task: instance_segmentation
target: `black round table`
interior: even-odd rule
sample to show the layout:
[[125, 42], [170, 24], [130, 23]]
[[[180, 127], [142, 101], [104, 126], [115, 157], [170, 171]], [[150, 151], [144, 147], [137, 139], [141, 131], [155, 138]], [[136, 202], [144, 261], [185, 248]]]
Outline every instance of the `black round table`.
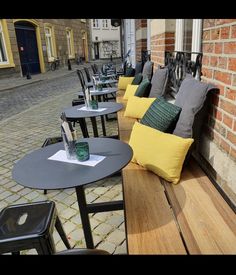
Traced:
[[88, 214], [91, 213], [119, 210], [123, 209], [123, 201], [119, 201], [93, 204], [87, 204], [84, 189], [86, 185], [97, 181], [112, 175], [119, 171], [129, 163], [133, 154], [132, 148], [127, 144], [119, 140], [107, 138], [86, 138], [79, 141], [86, 141], [89, 143], [90, 153], [92, 154], [105, 156], [105, 159], [103, 160], [94, 167], [51, 160], [47, 159], [60, 150], [65, 150], [62, 142], [47, 146], [39, 149], [28, 154], [18, 161], [15, 164], [12, 171], [12, 178], [18, 183], [26, 187], [36, 189], [58, 189], [75, 188], [85, 237], [87, 248], [94, 248], [93, 239]]
[[79, 121], [80, 125], [83, 135], [84, 138], [89, 137], [87, 126], [85, 120], [85, 118], [89, 118], [91, 119], [94, 135], [94, 137], [98, 137], [98, 132], [96, 118], [97, 116], [101, 116], [103, 135], [106, 136], [106, 131], [104, 117], [102, 116], [109, 114], [115, 113], [123, 108], [123, 104], [114, 102], [99, 102], [98, 105], [99, 108], [105, 108], [105, 110], [101, 111], [94, 111], [82, 110], [80, 109], [86, 106], [84, 105], [77, 105], [73, 107], [69, 107], [64, 109], [63, 112], [65, 112], [66, 118], [70, 121]]

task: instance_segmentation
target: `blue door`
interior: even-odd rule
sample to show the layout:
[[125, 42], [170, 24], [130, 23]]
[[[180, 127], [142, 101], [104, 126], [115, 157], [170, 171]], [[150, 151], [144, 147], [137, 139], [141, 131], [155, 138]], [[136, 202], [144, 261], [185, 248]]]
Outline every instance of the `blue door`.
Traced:
[[31, 74], [35, 74], [40, 73], [40, 68], [37, 43], [35, 28], [34, 26], [27, 22], [18, 22], [16, 23], [15, 24], [15, 28], [18, 47], [23, 76], [25, 76], [28, 72]]

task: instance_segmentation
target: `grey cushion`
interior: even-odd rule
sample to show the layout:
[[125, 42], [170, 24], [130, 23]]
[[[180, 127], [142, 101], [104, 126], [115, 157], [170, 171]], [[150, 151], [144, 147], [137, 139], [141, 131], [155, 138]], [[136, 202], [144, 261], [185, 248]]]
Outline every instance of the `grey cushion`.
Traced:
[[135, 75], [140, 74], [138, 73], [142, 73], [143, 67], [143, 63], [141, 62], [137, 62], [135, 68]]
[[186, 77], [183, 81], [177, 94], [176, 98], [175, 105], [182, 108], [179, 118], [173, 133], [174, 134], [181, 137], [186, 138], [192, 137], [193, 133], [192, 129], [194, 121], [196, 114], [200, 111], [204, 104], [208, 91], [216, 88], [211, 84], [202, 82], [192, 77]]
[[158, 97], [156, 96], [164, 96], [168, 79], [168, 68], [166, 67], [164, 68], [158, 68], [155, 72], [152, 78], [151, 83], [152, 85], [149, 97], [156, 98]]
[[144, 65], [142, 73], [143, 77], [144, 80], [146, 78], [151, 81], [153, 69], [153, 65], [154, 63], [150, 61], [146, 61]]

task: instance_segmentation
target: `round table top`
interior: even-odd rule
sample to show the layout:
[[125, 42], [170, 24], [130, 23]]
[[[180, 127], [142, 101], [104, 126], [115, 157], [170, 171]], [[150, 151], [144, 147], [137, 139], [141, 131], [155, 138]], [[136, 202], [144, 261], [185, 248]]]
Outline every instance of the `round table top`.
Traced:
[[68, 119], [76, 119], [80, 118], [93, 117], [114, 113], [122, 109], [123, 108], [123, 104], [114, 102], [99, 102], [98, 105], [99, 109], [103, 108], [106, 109], [102, 111], [94, 110], [79, 110], [84, 107], [86, 106], [84, 105], [77, 105], [73, 107], [64, 108], [63, 113], [64, 111], [67, 118]]
[[[99, 90], [94, 91], [93, 89], [90, 89], [90, 92], [92, 96], [97, 96], [109, 94], [114, 93], [116, 93], [118, 89], [117, 87], [106, 87], [108, 88], [103, 88], [103, 90], [101, 91], [97, 91]], [[79, 92], [78, 93], [79, 96], [84, 96], [83, 92], [81, 91]]]
[[52, 160], [47, 159], [60, 150], [64, 150], [64, 146], [62, 142], [47, 146], [39, 149], [28, 154], [18, 161], [15, 164], [12, 171], [12, 178], [18, 183], [26, 187], [37, 189], [46, 189], [50, 190], [71, 188], [80, 186], [95, 182], [111, 175], [119, 171], [128, 164], [132, 157], [133, 153], [132, 148], [127, 144], [119, 140], [108, 138], [86, 138], [79, 141], [87, 141], [89, 144], [89, 149], [91, 154], [105, 156], [105, 159], [100, 162], [96, 165], [94, 167]]

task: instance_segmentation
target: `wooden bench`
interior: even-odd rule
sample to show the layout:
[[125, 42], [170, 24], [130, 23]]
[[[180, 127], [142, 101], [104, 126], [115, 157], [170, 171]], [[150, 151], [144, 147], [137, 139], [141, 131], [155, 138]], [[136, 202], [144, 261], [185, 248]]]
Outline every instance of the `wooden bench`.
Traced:
[[[124, 201], [127, 244], [129, 254], [236, 254], [236, 216], [233, 210], [229, 206], [203, 171], [192, 158], [188, 165], [183, 169], [180, 183], [176, 185], [167, 182], [153, 173], [146, 170], [137, 164], [129, 163], [122, 171]], [[123, 141], [128, 143], [133, 124], [137, 120], [130, 118], [124, 117], [126, 102], [123, 98], [124, 91], [118, 91], [117, 96], [117, 101], [124, 104], [123, 110], [118, 113], [119, 138]]]

